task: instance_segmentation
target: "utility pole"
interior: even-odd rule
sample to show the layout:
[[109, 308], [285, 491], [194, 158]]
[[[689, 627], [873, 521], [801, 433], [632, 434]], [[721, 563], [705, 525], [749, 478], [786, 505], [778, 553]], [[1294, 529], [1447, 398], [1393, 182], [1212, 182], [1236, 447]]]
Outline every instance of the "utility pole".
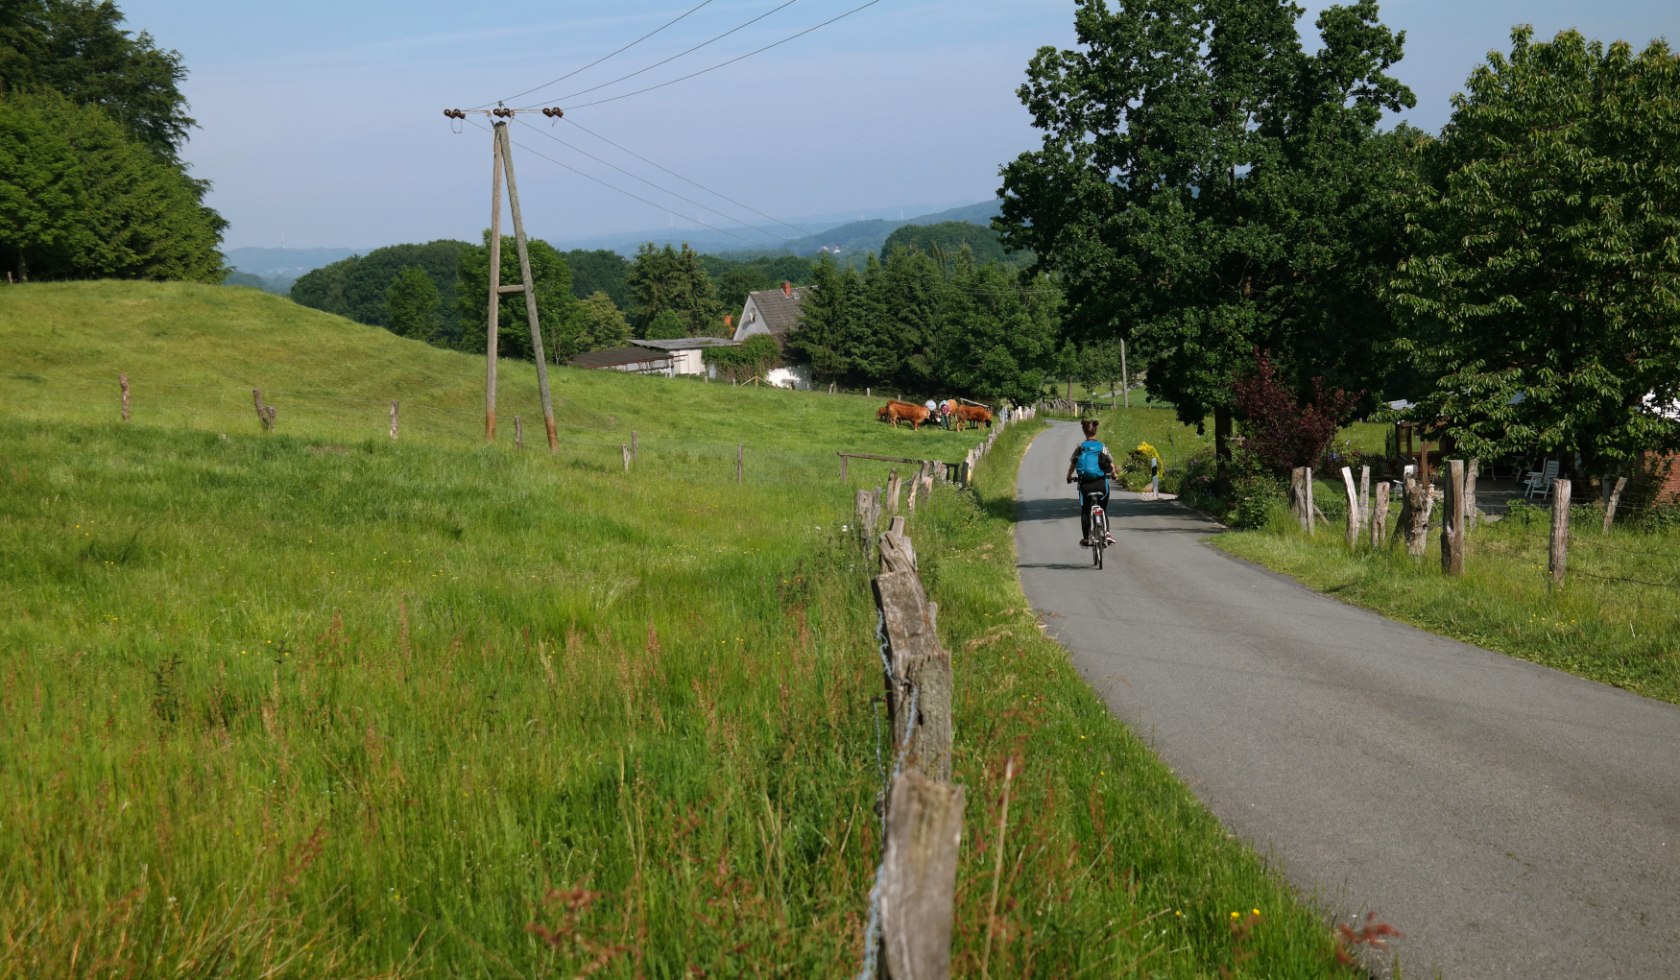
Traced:
[[[486, 411], [485, 421], [486, 441], [493, 442], [496, 434], [499, 300], [504, 295], [521, 291], [524, 295], [548, 443], [551, 453], [557, 449], [557, 436], [534, 286], [507, 129], [507, 120], [514, 116], [515, 110], [498, 107], [484, 113], [496, 117], [492, 127], [493, 159], [491, 224], [490, 229], [487, 324]], [[504, 175], [521, 271], [521, 283], [504, 285], [500, 283], [502, 191]], [[448, 118], [464, 119], [467, 112], [457, 109], [443, 111]], [[557, 108], [543, 108], [543, 115], [557, 117], [562, 111]]]

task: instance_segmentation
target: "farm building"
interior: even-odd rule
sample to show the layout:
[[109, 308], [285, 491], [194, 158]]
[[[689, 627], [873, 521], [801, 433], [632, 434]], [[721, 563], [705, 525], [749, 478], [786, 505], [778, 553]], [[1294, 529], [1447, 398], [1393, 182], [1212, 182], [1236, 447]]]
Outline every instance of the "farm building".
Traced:
[[692, 338], [632, 340], [633, 345], [667, 354], [671, 359], [670, 376], [692, 376], [715, 377], [715, 372], [704, 362], [703, 351], [709, 348], [738, 346], [738, 341], [728, 338], [694, 337]]
[[[768, 334], [785, 350], [786, 335], [803, 321], [802, 303], [814, 287], [794, 287], [785, 280], [779, 289], [749, 292], [732, 339], [738, 343], [756, 334]], [[810, 388], [809, 368], [805, 365], [790, 364], [785, 359], [768, 373], [766, 381], [779, 387]]]
[[580, 368], [614, 370], [631, 373], [671, 376], [673, 359], [670, 353], [639, 346], [632, 346], [585, 352], [570, 359], [568, 365]]

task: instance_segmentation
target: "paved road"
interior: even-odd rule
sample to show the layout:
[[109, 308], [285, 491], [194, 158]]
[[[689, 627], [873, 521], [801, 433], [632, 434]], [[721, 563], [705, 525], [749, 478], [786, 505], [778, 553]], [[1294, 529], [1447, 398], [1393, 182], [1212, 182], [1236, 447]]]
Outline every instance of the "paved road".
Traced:
[[1078, 506], [1063, 477], [1078, 429], [1063, 423], [1037, 437], [1020, 473], [1017, 539], [1022, 582], [1044, 621], [1113, 712], [1144, 737], [1228, 828], [1252, 844], [1329, 913], [1347, 916], [1371, 911], [1407, 935], [1395, 944], [1406, 978], [1680, 978], [1680, 708], [1430, 635], [1316, 594], [1209, 546], [1217, 527], [1179, 505], [1117, 492], [1112, 507], [1117, 542], [1100, 572], [1078, 546]]

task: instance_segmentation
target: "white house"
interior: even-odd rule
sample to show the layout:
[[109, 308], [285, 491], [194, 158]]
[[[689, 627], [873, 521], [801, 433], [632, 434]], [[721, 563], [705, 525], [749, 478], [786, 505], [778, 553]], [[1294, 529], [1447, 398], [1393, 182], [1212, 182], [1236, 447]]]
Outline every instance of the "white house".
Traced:
[[[749, 292], [732, 339], [738, 343], [756, 334], [768, 334], [785, 350], [786, 335], [803, 321], [802, 303], [814, 287], [794, 287], [785, 280], [779, 289]], [[789, 363], [785, 360], [767, 373], [766, 381], [779, 387], [810, 388], [809, 366]]]

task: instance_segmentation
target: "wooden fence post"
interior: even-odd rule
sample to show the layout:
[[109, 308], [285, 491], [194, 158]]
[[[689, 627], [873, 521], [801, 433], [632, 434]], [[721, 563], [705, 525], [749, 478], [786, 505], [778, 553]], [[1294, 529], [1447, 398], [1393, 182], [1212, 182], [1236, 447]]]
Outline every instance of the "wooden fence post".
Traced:
[[275, 428], [277, 412], [273, 406], [267, 405], [260, 389], [252, 389], [255, 409], [264, 432], [272, 432]]
[[855, 506], [856, 529], [860, 536], [862, 549], [866, 557], [872, 554], [875, 544], [875, 532], [878, 522], [880, 510], [880, 496], [878, 492], [864, 489], [856, 491]]
[[897, 469], [891, 469], [886, 489], [886, 513], [895, 515], [899, 512], [901, 492], [901, 481]]
[[514, 418], [515, 428], [515, 439], [516, 449], [523, 450], [523, 436], [522, 419], [517, 414]]
[[1611, 529], [1620, 497], [1627, 483], [1627, 477], [1618, 477], [1606, 504], [1605, 515], [1603, 521], [1602, 533], [1608, 533]]
[[1290, 505], [1303, 531], [1310, 531], [1310, 512], [1307, 501], [1307, 484], [1306, 475], [1308, 471], [1306, 467], [1294, 467], [1291, 472], [1290, 495]]
[[1472, 458], [1466, 462], [1463, 488], [1464, 516], [1467, 527], [1472, 530], [1479, 526], [1479, 509], [1477, 503], [1477, 483], [1479, 476], [1479, 458]]
[[1382, 547], [1385, 541], [1390, 501], [1390, 484], [1387, 480], [1378, 482], [1375, 489], [1375, 497], [1371, 513], [1370, 530], [1371, 545], [1374, 549]]
[[886, 655], [892, 671], [887, 679], [887, 707], [893, 741], [904, 749], [905, 766], [914, 766], [930, 777], [944, 782], [950, 779], [953, 734], [951, 657], [940, 645], [936, 631], [936, 610], [927, 598], [913, 565], [914, 557], [903, 534], [890, 531], [880, 537], [883, 572], [873, 580], [886, 640]]
[[1569, 534], [1569, 508], [1571, 493], [1571, 481], [1564, 479], [1556, 479], [1553, 484], [1552, 499], [1553, 510], [1550, 539], [1549, 561], [1550, 583], [1552, 588], [1559, 588], [1564, 584]]
[[1371, 473], [1369, 465], [1363, 465], [1360, 470], [1360, 512], [1361, 530], [1368, 526], [1371, 520], [1371, 488], [1370, 479]]
[[394, 400], [390, 404], [390, 426], [389, 431], [390, 437], [393, 441], [397, 441], [399, 437], [399, 402]]
[[130, 404], [130, 384], [126, 373], [120, 373], [118, 378], [121, 391], [121, 420], [126, 423], [131, 419]]
[[849, 459], [844, 453], [838, 453], [840, 460], [840, 469], [839, 478], [841, 482], [845, 482], [848, 474], [848, 467]]
[[1361, 523], [1360, 503], [1351, 467], [1344, 466], [1341, 469], [1347, 501], [1346, 539], [1347, 547], [1351, 550], [1356, 547]]
[[742, 483], [744, 479], [744, 444], [738, 444], [736, 464], [736, 470], [737, 484]]
[[621, 448], [623, 469], [626, 473], [630, 472], [633, 453], [628, 444], [621, 444]]
[[913, 768], [898, 775], [889, 793], [885, 847], [880, 880], [880, 956], [884, 976], [901, 980], [941, 980], [950, 976], [956, 878], [965, 803], [964, 788], [931, 780]]
[[1441, 544], [1443, 573], [1452, 576], [1462, 575], [1464, 571], [1465, 543], [1464, 487], [1465, 479], [1465, 460], [1454, 459], [1446, 462], [1443, 525]]
[[1401, 514], [1397, 532], [1405, 533], [1407, 551], [1413, 557], [1420, 557], [1424, 554], [1433, 504], [1433, 496], [1430, 484], [1413, 475], [1408, 475], [1405, 480]]

